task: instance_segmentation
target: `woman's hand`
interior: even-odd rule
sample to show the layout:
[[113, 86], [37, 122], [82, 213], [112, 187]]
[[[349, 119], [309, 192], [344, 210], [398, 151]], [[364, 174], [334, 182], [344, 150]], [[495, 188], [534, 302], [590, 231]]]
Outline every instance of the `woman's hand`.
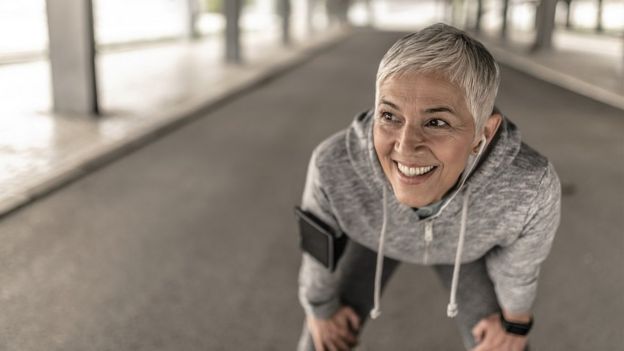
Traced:
[[348, 306], [343, 306], [329, 319], [325, 320], [316, 318], [312, 316], [307, 316], [307, 323], [310, 334], [311, 333], [316, 351], [349, 351], [353, 347], [357, 345], [357, 336], [360, 326], [360, 318], [352, 308]]
[[508, 333], [504, 330], [500, 320], [500, 315], [497, 313], [489, 316], [483, 319], [473, 328], [472, 332], [477, 345], [472, 351], [522, 351], [525, 349], [527, 342], [527, 337]]

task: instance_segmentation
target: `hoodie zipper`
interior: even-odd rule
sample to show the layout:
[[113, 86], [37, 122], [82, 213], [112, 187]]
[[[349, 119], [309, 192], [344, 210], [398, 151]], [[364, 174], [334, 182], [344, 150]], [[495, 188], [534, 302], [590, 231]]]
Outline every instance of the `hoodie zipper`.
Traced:
[[425, 242], [425, 243], [424, 263], [427, 264], [429, 259], [429, 248], [431, 243], [433, 239], [433, 232], [432, 227], [433, 221], [428, 219], [425, 223], [425, 238], [424, 236]]

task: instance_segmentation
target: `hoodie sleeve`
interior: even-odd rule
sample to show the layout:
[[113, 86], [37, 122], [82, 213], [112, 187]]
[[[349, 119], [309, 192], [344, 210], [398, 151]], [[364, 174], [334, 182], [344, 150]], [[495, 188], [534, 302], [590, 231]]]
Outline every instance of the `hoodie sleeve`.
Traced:
[[[307, 315], [313, 315], [318, 318], [327, 319], [333, 315], [340, 307], [340, 303], [337, 291], [338, 284], [336, 274], [331, 272], [307, 253], [303, 252], [301, 265], [299, 275], [299, 300]], [[315, 151], [312, 156], [309, 164], [306, 179], [301, 206], [303, 210], [310, 212], [322, 220], [328, 225], [336, 229], [340, 228], [339, 227], [331, 211], [328, 199], [321, 187], [321, 183], [317, 163], [317, 152]]]
[[512, 313], [529, 313], [537, 292], [537, 281], [541, 264], [546, 258], [550, 251], [555, 234], [559, 224], [560, 214], [561, 189], [559, 180], [552, 165], [550, 163], [542, 178], [534, 199], [527, 213], [527, 218], [522, 232], [515, 241], [505, 247], [498, 247], [489, 252], [486, 258], [487, 269], [493, 281], [499, 304], [504, 309]]

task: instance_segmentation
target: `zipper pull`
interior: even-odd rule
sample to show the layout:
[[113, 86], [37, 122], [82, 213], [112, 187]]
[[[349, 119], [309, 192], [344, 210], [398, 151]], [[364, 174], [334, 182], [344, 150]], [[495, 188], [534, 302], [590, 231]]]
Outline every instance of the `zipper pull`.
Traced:
[[425, 222], [425, 241], [428, 243], [432, 241], [433, 239], [433, 235], [432, 226], [433, 222], [430, 220]]

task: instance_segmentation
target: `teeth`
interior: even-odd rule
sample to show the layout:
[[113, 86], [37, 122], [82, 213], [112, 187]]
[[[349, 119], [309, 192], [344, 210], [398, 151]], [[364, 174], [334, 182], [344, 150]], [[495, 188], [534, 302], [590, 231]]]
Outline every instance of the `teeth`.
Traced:
[[397, 162], [398, 168], [402, 174], [411, 177], [425, 174], [432, 170], [435, 166], [417, 167], [409, 167]]

